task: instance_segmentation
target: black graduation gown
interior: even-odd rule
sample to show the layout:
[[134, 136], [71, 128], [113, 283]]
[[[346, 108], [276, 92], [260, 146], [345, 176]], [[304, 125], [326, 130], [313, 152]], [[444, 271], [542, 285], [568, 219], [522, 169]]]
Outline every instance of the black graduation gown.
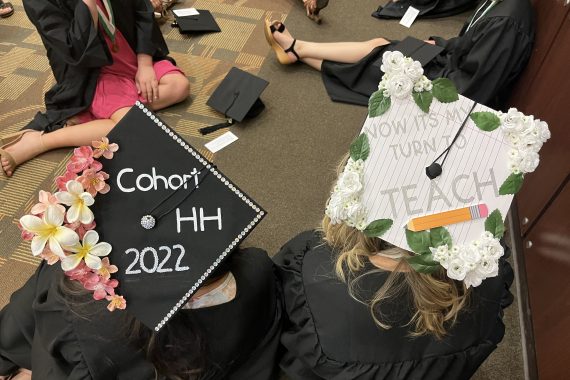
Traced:
[[[62, 300], [57, 288], [63, 273], [58, 265], [50, 266], [43, 262], [37, 271], [22, 288], [13, 294], [9, 303], [0, 313], [0, 375], [5, 375], [20, 367], [31, 369], [34, 379], [105, 380], [119, 379], [130, 380], [146, 380], [155, 379], [155, 370], [141, 352], [130, 346], [121, 333], [126, 321], [126, 311], [116, 311], [111, 313], [106, 310], [106, 302], [96, 302], [91, 306], [99, 309], [87, 319], [79, 317], [70, 310]], [[200, 309], [179, 311], [194, 314], [196, 322], [203, 332], [208, 348], [208, 359], [214, 372], [210, 372], [208, 379], [265, 380], [273, 379], [281, 329], [281, 297], [272, 262], [264, 251], [252, 248], [231, 255], [229, 268], [236, 279], [237, 289], [236, 298], [227, 303]]]
[[[424, 67], [425, 75], [432, 80], [441, 77], [446, 77], [452, 80], [462, 95], [495, 109], [502, 108], [507, 100], [512, 86], [525, 67], [531, 55], [534, 36], [534, 20], [532, 7], [529, 0], [502, 0], [468, 30], [466, 22], [458, 37], [447, 40], [439, 37], [429, 37], [445, 50]], [[353, 64], [346, 64], [329, 61], [324, 61], [321, 68], [324, 85], [331, 99], [335, 101], [367, 106], [370, 95], [376, 90], [382, 75], [379, 66], [372, 64], [380, 59], [387, 47], [383, 46], [375, 49], [360, 61]]]
[[[45, 95], [46, 112], [38, 112], [26, 128], [49, 132], [62, 127], [69, 118], [88, 108], [92, 102], [96, 86], [99, 70], [103, 66], [112, 64], [112, 59], [103, 37], [95, 28], [88, 7], [80, 0], [23, 0], [24, 8], [28, 17], [36, 28], [47, 51], [47, 55], [56, 83]], [[148, 0], [111, 0], [115, 16], [116, 26], [124, 36], [135, 53], [145, 53], [153, 56], [155, 60], [164, 59], [168, 53], [168, 49], [154, 18], [152, 6]]]
[[466, 11], [475, 6], [478, 0], [398, 0], [388, 2], [386, 5], [378, 7], [377, 11], [373, 12], [372, 16], [377, 18], [384, 19], [402, 18], [410, 6], [414, 7], [419, 11], [418, 18], [430, 18], [447, 17]]
[[[387, 330], [376, 327], [368, 307], [356, 301], [348, 294], [347, 285], [339, 281], [334, 274], [334, 256], [329, 246], [321, 240], [319, 233], [308, 230], [286, 244], [274, 259], [279, 267], [279, 274], [282, 282], [285, 305], [285, 321], [281, 341], [285, 352], [280, 363], [282, 369], [292, 380], [409, 379], [418, 380], [453, 379], [468, 379], [502, 339], [505, 327], [502, 321], [503, 309], [513, 301], [508, 289], [513, 280], [513, 272], [506, 260], [501, 260], [499, 276], [485, 281], [472, 292], [468, 308], [461, 313], [456, 324], [441, 341], [431, 336], [410, 337], [407, 324], [411, 316], [411, 298], [407, 293], [381, 305], [381, 311], [393, 327]], [[361, 297], [370, 297], [372, 289], [378, 289], [388, 277], [388, 272], [378, 272], [365, 276], [359, 283]], [[364, 270], [376, 269], [370, 264]]]

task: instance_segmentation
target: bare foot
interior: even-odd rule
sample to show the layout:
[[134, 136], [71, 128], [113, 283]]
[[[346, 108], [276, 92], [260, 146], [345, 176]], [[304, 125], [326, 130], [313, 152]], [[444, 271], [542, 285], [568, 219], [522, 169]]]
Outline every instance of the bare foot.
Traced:
[[[289, 48], [292, 44], [294, 40], [293, 36], [289, 32], [286, 28], [281, 32], [275, 31], [273, 34], [275, 41], [285, 50]], [[291, 52], [287, 52], [288, 56], [292, 62], [297, 61], [297, 57]], [[280, 23], [274, 23], [275, 27], [278, 28], [280, 25]], [[297, 50], [298, 45], [294, 46]]]
[[[24, 134], [20, 140], [12, 145], [7, 146], [4, 150], [11, 154], [17, 166], [27, 161], [44, 152], [44, 148], [41, 139], [41, 132], [37, 131], [31, 131]], [[10, 162], [7, 158], [3, 157], [1, 159], [1, 164], [8, 177], [11, 176], [16, 167], [12, 167]]]

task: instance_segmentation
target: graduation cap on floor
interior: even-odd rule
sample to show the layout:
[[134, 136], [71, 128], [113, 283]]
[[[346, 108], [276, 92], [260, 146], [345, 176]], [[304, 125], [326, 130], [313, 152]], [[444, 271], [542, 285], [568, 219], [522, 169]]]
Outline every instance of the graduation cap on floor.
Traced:
[[171, 25], [174, 27], [178, 27], [181, 33], [185, 34], [194, 33], [205, 33], [220, 32], [221, 30], [219, 26], [211, 13], [207, 10], [201, 9], [197, 9], [198, 14], [195, 14], [187, 16], [179, 16], [174, 10], [173, 12], [175, 16], [176, 21]]
[[[411, 58], [421, 63], [422, 67], [425, 67], [428, 63], [442, 52], [444, 48], [436, 45], [430, 44], [418, 39], [411, 37], [406, 37], [405, 39], [397, 43], [389, 45], [385, 51], [400, 51], [403, 55]], [[382, 57], [381, 57], [372, 64], [380, 68], [382, 62]]]
[[111, 189], [107, 194], [101, 194], [93, 208], [100, 237], [112, 245], [110, 261], [120, 269], [117, 274], [121, 293], [128, 301], [127, 310], [148, 327], [157, 331], [179, 310], [184, 306], [192, 295], [265, 216], [265, 211], [197, 151], [141, 103], [137, 103], [108, 135], [109, 140], [120, 145], [120, 153], [105, 164]]
[[350, 147], [350, 159], [339, 178], [327, 205], [326, 212], [333, 224], [344, 223], [356, 228], [369, 237], [376, 237], [415, 254], [409, 258], [410, 265], [419, 272], [430, 273], [444, 266], [450, 278], [464, 281], [469, 286], [478, 286], [484, 278], [496, 276], [499, 258], [503, 253], [499, 240], [504, 232], [503, 219], [510, 207], [514, 195], [521, 187], [525, 176], [536, 169], [539, 162], [539, 149], [550, 136], [547, 124], [512, 109], [506, 115], [459, 95], [449, 79], [439, 79], [421, 85], [423, 89], [418, 92], [412, 85], [407, 92], [401, 90], [406, 86], [405, 71], [409, 61], [387, 56], [384, 64], [394, 63], [390, 70], [401, 74], [386, 77], [404, 85], [386, 84], [386, 90], [380, 90], [371, 96], [368, 116], [359, 136]]
[[237, 68], [233, 67], [226, 76], [208, 100], [207, 105], [222, 113], [228, 120], [222, 123], [200, 129], [201, 134], [207, 134], [232, 125], [237, 122], [256, 117], [266, 108], [260, 98], [261, 94], [269, 84], [266, 80], [244, 71]]

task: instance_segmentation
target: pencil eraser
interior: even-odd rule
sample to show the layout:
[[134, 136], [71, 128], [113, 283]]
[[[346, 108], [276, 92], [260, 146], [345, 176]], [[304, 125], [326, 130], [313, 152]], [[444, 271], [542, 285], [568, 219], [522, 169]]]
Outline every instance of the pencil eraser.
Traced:
[[488, 216], [488, 208], [486, 204], [483, 203], [478, 205], [479, 213], [481, 218], [484, 218]]

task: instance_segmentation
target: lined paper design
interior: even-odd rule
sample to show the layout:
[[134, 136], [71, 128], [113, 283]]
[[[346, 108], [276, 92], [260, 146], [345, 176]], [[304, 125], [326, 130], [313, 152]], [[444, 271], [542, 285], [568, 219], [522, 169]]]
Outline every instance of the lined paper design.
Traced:
[[[425, 168], [448, 147], [473, 105], [473, 101], [460, 95], [459, 101], [447, 105], [434, 100], [429, 115], [422, 112], [412, 99], [406, 100], [393, 99], [390, 109], [383, 116], [367, 119], [362, 130], [369, 136], [371, 152], [366, 162], [364, 177], [365, 188], [362, 200], [368, 212], [368, 222], [383, 218], [394, 219], [393, 227], [381, 238], [398, 246], [407, 247], [404, 227], [411, 218], [484, 203], [488, 205], [490, 211], [497, 209], [505, 216], [512, 201], [512, 196], [498, 196], [498, 189], [510, 173], [507, 166], [507, 154], [510, 146], [505, 142], [501, 131], [485, 132], [478, 129], [470, 118], [451, 149], [444, 165], [442, 175], [431, 181], [425, 173]], [[467, 242], [478, 238], [484, 229], [484, 218], [453, 225], [447, 227], [455, 243]], [[476, 105], [474, 112], [494, 111], [482, 105]]]

